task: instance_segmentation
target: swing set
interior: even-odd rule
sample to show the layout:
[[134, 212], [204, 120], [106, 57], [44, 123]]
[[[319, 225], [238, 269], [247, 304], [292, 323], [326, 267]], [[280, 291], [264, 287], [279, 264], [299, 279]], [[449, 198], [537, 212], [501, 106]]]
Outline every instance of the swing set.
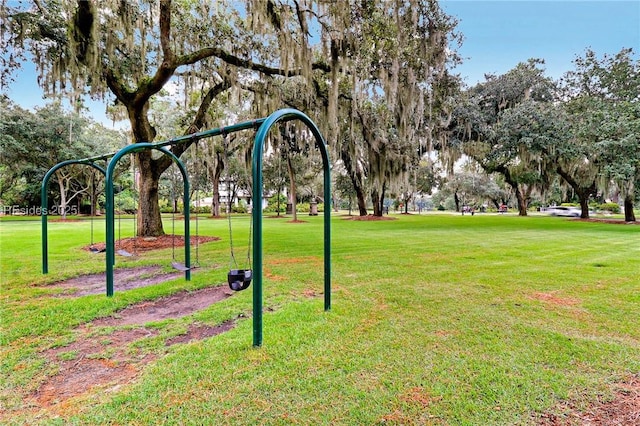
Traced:
[[[253, 280], [253, 346], [262, 346], [263, 335], [262, 333], [263, 323], [262, 317], [263, 281], [262, 206], [263, 180], [262, 169], [264, 145], [269, 130], [277, 124], [295, 120], [301, 121], [312, 133], [322, 157], [324, 182], [324, 199], [331, 200], [330, 181], [330, 164], [326, 144], [317, 126], [306, 114], [294, 109], [280, 109], [267, 117], [183, 136], [156, 143], [141, 142], [129, 145], [114, 153], [78, 160], [70, 160], [57, 164], [48, 171], [43, 179], [41, 188], [42, 220], [42, 255], [43, 273], [48, 273], [47, 206], [47, 190], [49, 179], [57, 169], [72, 164], [85, 164], [103, 173], [105, 177], [106, 275], [106, 294], [110, 298], [114, 293], [115, 236], [114, 185], [115, 168], [118, 162], [124, 155], [150, 150], [157, 150], [170, 157], [180, 170], [183, 180], [184, 232], [185, 261], [183, 266], [175, 261], [175, 249], [173, 253], [174, 268], [185, 271], [185, 279], [190, 281], [191, 275], [189, 212], [189, 181], [186, 169], [181, 160], [165, 147], [188, 142], [196, 142], [202, 139], [221, 135], [226, 139], [227, 134], [250, 129], [257, 129], [255, 136], [252, 157], [252, 180], [253, 184], [252, 199], [252, 214], [249, 239], [251, 243], [247, 257], [248, 263], [252, 263], [252, 269], [239, 269], [233, 251], [231, 221], [229, 215], [230, 247], [232, 264], [227, 276], [229, 285], [233, 290], [238, 291], [248, 288]], [[324, 210], [324, 310], [329, 311], [331, 306], [330, 209]], [[95, 162], [109, 160], [106, 169], [99, 166]]]

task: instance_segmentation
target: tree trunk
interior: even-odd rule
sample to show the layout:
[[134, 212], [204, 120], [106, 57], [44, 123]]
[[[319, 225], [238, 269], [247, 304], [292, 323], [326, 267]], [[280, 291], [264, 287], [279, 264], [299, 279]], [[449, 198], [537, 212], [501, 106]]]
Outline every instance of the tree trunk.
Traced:
[[162, 220], [159, 205], [159, 194], [158, 192], [160, 172], [156, 162], [152, 160], [150, 152], [142, 152], [138, 154], [139, 188], [139, 199], [137, 223], [137, 236], [157, 236], [164, 235]]
[[297, 200], [296, 201], [297, 195], [296, 190], [295, 175], [293, 165], [290, 157], [287, 154], [287, 168], [289, 176], [290, 186], [290, 192], [289, 197], [292, 209], [293, 221], [297, 221], [297, 208], [296, 204]]
[[340, 156], [356, 193], [356, 199], [360, 216], [366, 216], [368, 213], [366, 207], [366, 199], [362, 177], [362, 173], [357, 168], [353, 161], [352, 157], [348, 151], [349, 150], [342, 150]]
[[380, 195], [378, 192], [379, 191], [375, 188], [371, 190], [371, 202], [373, 205], [373, 215], [376, 216], [382, 217], [382, 214], [384, 206], [383, 206]]
[[597, 195], [597, 189], [595, 181], [591, 182], [589, 186], [580, 185], [575, 179], [560, 166], [558, 166], [557, 171], [560, 175], [571, 187], [574, 191], [577, 196], [578, 196], [581, 208], [581, 218], [585, 219], [589, 219], [589, 214], [588, 201], [592, 195]]
[[520, 186], [516, 180], [512, 178], [511, 172], [505, 167], [501, 167], [496, 170], [504, 176], [506, 182], [514, 191], [516, 196], [518, 209], [519, 211], [519, 216], [527, 216], [528, 196], [521, 191]]
[[625, 196], [624, 201], [625, 221], [628, 222], [635, 222], [636, 220], [635, 215], [633, 209], [633, 199], [631, 194], [629, 194]]
[[371, 198], [374, 212], [373, 213], [374, 216], [382, 217], [384, 209], [384, 188], [381, 195], [375, 187], [371, 192]]
[[460, 212], [460, 200], [458, 196], [457, 192], [454, 192], [454, 196], [455, 208], [456, 212]]
[[528, 199], [527, 198], [523, 193], [517, 184], [514, 188], [519, 212], [519, 216], [527, 216]]
[[364, 190], [360, 187], [355, 187], [357, 204], [358, 206], [359, 216], [367, 216], [368, 212], [366, 206], [366, 202]]
[[528, 205], [526, 197], [524, 197], [519, 189], [516, 192], [517, 203], [518, 203], [519, 216], [526, 216], [528, 215], [527, 210], [527, 205]]
[[66, 219], [67, 204], [66, 193], [66, 189], [63, 176], [56, 171], [56, 174], [60, 192], [60, 203], [59, 214], [63, 220]]
[[579, 192], [579, 199], [581, 210], [581, 215], [580, 217], [584, 219], [588, 219], [589, 217], [589, 207], [588, 205], [589, 197], [588, 193], [586, 196], [582, 195]]

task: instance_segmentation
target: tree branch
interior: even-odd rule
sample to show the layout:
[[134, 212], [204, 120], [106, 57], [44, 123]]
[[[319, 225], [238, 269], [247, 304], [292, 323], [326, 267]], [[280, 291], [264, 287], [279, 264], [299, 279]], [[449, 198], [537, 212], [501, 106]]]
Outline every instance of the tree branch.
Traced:
[[304, 16], [304, 13], [308, 11], [305, 10], [303, 11], [298, 1], [294, 0], [295, 10], [296, 8], [296, 13], [302, 34], [307, 38], [310, 34], [306, 20]]
[[132, 105], [140, 107], [146, 103], [152, 96], [160, 91], [173, 75], [178, 65], [175, 60], [175, 56], [171, 47], [170, 38], [171, 40], [171, 0], [160, 0], [160, 14], [159, 19], [161, 48], [163, 53], [163, 61], [151, 79], [142, 81], [139, 85], [134, 96], [131, 100]]
[[112, 92], [121, 103], [126, 106], [126, 105], [130, 104], [133, 97], [133, 93], [124, 86], [118, 79], [114, 74], [112, 69], [106, 69], [104, 72], [105, 80], [107, 85]]
[[[203, 126], [207, 112], [215, 98], [223, 92], [230, 88], [231, 84], [226, 80], [210, 88], [207, 92], [201, 103], [195, 116], [192, 122], [185, 133], [185, 134], [189, 134], [197, 132]], [[192, 141], [173, 145], [171, 150], [178, 158], [191, 146]], [[162, 156], [156, 160], [158, 167], [163, 170], [167, 168], [171, 165], [172, 161], [168, 156]]]
[[160, 0], [160, 14], [159, 18], [160, 36], [160, 41], [165, 63], [166, 62], [173, 62], [174, 56], [170, 43], [171, 31], [171, 0]]
[[[206, 58], [215, 57], [220, 59], [228, 64], [247, 69], [260, 72], [269, 75], [279, 75], [287, 77], [297, 76], [302, 74], [302, 69], [292, 70], [285, 70], [280, 68], [270, 67], [266, 65], [253, 62], [253, 61], [237, 57], [220, 48], [214, 47], [207, 47], [199, 50], [190, 54], [178, 57], [175, 62], [177, 67], [184, 65], [190, 65], [198, 62]], [[316, 69], [328, 72], [331, 70], [330, 66], [324, 63], [314, 62], [311, 69]]]

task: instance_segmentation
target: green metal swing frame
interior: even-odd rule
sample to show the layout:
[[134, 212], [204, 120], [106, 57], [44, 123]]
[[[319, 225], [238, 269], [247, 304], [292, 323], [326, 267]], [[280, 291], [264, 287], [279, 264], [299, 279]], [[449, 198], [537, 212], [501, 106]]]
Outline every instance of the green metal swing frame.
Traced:
[[[323, 162], [324, 200], [331, 200], [330, 162], [326, 144], [317, 126], [306, 114], [294, 109], [281, 109], [264, 118], [253, 120], [183, 136], [156, 143], [138, 143], [127, 146], [115, 153], [91, 158], [61, 162], [48, 171], [43, 180], [41, 189], [43, 273], [48, 273], [47, 210], [47, 188], [49, 179], [58, 168], [73, 164], [85, 164], [95, 168], [105, 174], [106, 254], [106, 293], [109, 298], [114, 295], [115, 238], [114, 179], [116, 164], [123, 156], [147, 150], [157, 150], [171, 157], [182, 173], [184, 186], [185, 224], [185, 279], [190, 280], [190, 271], [189, 182], [186, 169], [181, 160], [165, 147], [210, 137], [232, 133], [257, 127], [254, 143], [252, 162], [252, 175], [254, 188], [252, 196], [252, 217], [253, 235], [252, 239], [253, 259], [253, 346], [260, 347], [263, 341], [263, 242], [262, 209], [263, 177], [262, 170], [265, 140], [270, 129], [278, 123], [298, 120], [305, 124], [315, 138]], [[331, 237], [330, 208], [328, 204], [324, 211], [324, 310], [328, 312], [331, 308]], [[106, 170], [95, 164], [95, 161], [109, 159]]]

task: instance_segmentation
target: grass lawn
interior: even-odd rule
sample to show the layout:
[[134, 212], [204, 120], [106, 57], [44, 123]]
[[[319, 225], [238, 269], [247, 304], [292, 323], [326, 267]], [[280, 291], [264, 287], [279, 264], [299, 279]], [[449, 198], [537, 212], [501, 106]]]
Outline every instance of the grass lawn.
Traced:
[[[264, 346], [252, 348], [251, 291], [241, 292], [183, 318], [169, 319], [144, 326], [155, 335], [132, 342], [128, 350], [135, 357], [150, 356], [151, 362], [138, 363], [128, 381], [101, 386], [58, 404], [39, 406], [33, 398], [40, 386], [59, 371], [42, 353], [76, 342], [87, 322], [114, 314], [128, 305], [214, 285], [225, 285], [229, 256], [227, 221], [200, 219], [200, 234], [223, 238], [199, 247], [200, 266], [189, 283], [180, 278], [160, 284], [105, 296], [59, 297], [60, 290], [47, 284], [84, 274], [104, 271], [104, 257], [80, 249], [89, 244], [90, 222], [49, 223], [50, 258], [48, 275], [41, 275], [40, 221], [0, 221], [1, 285], [0, 424], [200, 424], [394, 424], [489, 425], [538, 424], [544, 412], [561, 417], [567, 401], [578, 410], [613, 398], [615, 385], [640, 374], [640, 226], [586, 222], [548, 217], [432, 214], [401, 216], [392, 221], [350, 221], [336, 215], [332, 223], [333, 298], [331, 312], [323, 312], [322, 217], [301, 217], [306, 223], [264, 218]], [[235, 328], [214, 337], [167, 347], [164, 338], [181, 334], [190, 324], [220, 324], [234, 320]], [[161, 265], [170, 271], [171, 249], [149, 252], [134, 258], [117, 258], [117, 266]], [[247, 245], [249, 216], [234, 218], [234, 246], [242, 259]], [[107, 349], [119, 327], [92, 327], [91, 338], [105, 342], [105, 362], [120, 362]], [[96, 221], [95, 241], [104, 241], [104, 221]], [[122, 222], [123, 237], [133, 234], [131, 220]], [[62, 352], [60, 357], [74, 358], [74, 353]]]

